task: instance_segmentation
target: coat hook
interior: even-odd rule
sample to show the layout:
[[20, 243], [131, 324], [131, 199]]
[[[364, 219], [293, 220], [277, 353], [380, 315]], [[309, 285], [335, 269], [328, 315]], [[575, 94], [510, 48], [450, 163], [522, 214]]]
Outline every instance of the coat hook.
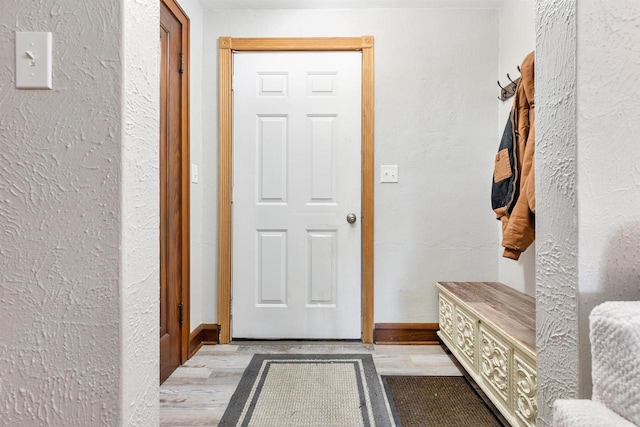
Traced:
[[516, 85], [517, 83], [512, 80], [509, 74], [510, 73], [505, 74], [507, 75], [507, 77], [512, 84]]
[[518, 72], [521, 73], [521, 69], [519, 65], [517, 67]]
[[498, 97], [499, 100], [503, 100], [506, 98], [507, 94], [507, 90], [500, 84], [499, 80], [497, 80], [497, 83], [501, 90], [501, 96]]

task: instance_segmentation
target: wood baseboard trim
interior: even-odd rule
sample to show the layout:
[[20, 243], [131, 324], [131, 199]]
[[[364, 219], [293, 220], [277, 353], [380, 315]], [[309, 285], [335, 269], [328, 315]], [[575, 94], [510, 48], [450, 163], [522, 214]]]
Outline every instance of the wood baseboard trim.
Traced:
[[219, 325], [215, 324], [200, 324], [190, 333], [189, 348], [189, 359], [204, 345], [213, 345], [219, 343]]
[[441, 345], [437, 333], [439, 327], [439, 323], [376, 323], [374, 331], [374, 343], [379, 344], [428, 345]]

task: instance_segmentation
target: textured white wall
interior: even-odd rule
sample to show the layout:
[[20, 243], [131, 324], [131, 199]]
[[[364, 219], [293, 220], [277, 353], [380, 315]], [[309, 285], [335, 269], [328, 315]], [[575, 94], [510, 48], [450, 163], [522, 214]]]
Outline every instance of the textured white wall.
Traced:
[[537, 251], [537, 354], [540, 425], [551, 425], [551, 403], [557, 398], [590, 397], [591, 388], [588, 316], [595, 305], [607, 300], [640, 300], [640, 169], [638, 163], [640, 149], [634, 136], [636, 124], [640, 120], [638, 89], [640, 64], [636, 59], [640, 53], [640, 4], [630, 0], [603, 1], [583, 0], [578, 7], [575, 0], [537, 3], [537, 157], [537, 205], [539, 237]]
[[536, 202], [537, 239], [536, 250], [537, 356], [539, 426], [550, 426], [552, 421], [552, 405], [555, 398], [578, 398], [581, 371], [578, 341], [578, 195], [576, 187], [577, 158], [576, 79], [576, 0], [549, 2], [537, 0], [536, 5]]
[[[499, 51], [498, 76], [503, 86], [509, 82], [505, 74], [509, 73], [510, 77], [514, 79], [519, 76], [517, 69], [526, 55], [535, 49], [535, 0], [503, 0], [499, 7]], [[499, 281], [529, 295], [533, 296], [535, 292], [535, 243], [523, 253], [518, 261], [513, 260], [502, 257], [503, 249], [499, 244], [498, 257]], [[496, 152], [513, 103], [513, 97], [504, 102], [495, 99], [499, 105], [498, 116], [498, 132], [496, 142]], [[502, 234], [500, 222], [496, 221], [500, 242], [502, 238]], [[496, 85], [496, 94], [498, 90]]]
[[[123, 90], [116, 94], [123, 99], [120, 114], [122, 124], [120, 197], [121, 201], [121, 214], [120, 277], [122, 313], [120, 327], [122, 375], [120, 389], [114, 390], [114, 394], [121, 393], [121, 426], [157, 426], [159, 409], [159, 184], [159, 65], [160, 61], [159, 18], [159, 0], [123, 0], [122, 55], [124, 66], [119, 69], [123, 76]], [[97, 81], [102, 91], [108, 92], [113, 89]], [[96, 39], [107, 38], [93, 27]], [[78, 2], [66, 1], [77, 8]], [[92, 46], [93, 51], [100, 52], [99, 47]], [[113, 39], [119, 39], [117, 32]]]
[[[0, 412], [6, 425], [66, 425], [117, 424], [121, 409], [118, 392], [121, 377], [119, 280], [120, 181], [121, 99], [120, 5], [112, 1], [102, 0], [78, 9], [76, 2], [52, 0], [26, 4], [16, 0], [3, 3], [0, 28], [0, 85], [0, 134], [2, 150], [0, 157], [0, 255], [0, 301], [5, 324], [0, 333]], [[53, 31], [54, 72], [54, 91], [15, 91], [15, 30], [26, 31]]]
[[[218, 191], [218, 165], [217, 100], [217, 59], [218, 43], [216, 38], [210, 34], [211, 30], [206, 12], [203, 12], [202, 33], [202, 41], [200, 71], [202, 78], [201, 86], [202, 102], [200, 111], [202, 124], [200, 183], [202, 196], [202, 223], [201, 236], [202, 258], [201, 319], [201, 323], [218, 323], [217, 312], [217, 275], [218, 211], [217, 199]], [[211, 109], [211, 104], [215, 104], [215, 113]], [[211, 60], [216, 64], [211, 69]], [[198, 326], [192, 323], [192, 327]]]
[[[92, 425], [157, 425], [157, 326], [158, 274], [157, 261], [157, 196], [142, 193], [157, 186], [157, 73], [157, 2], [98, 0], [81, 3], [68, 0], [16, 1], [4, 1], [0, 22], [0, 146], [0, 307], [5, 324], [0, 333], [0, 411], [3, 425], [87, 426]], [[53, 91], [18, 91], [14, 89], [15, 31], [53, 31]]]
[[591, 393], [591, 375], [588, 315], [597, 304], [611, 300], [640, 300], [640, 189], [640, 149], [634, 136], [636, 124], [640, 116], [638, 90], [640, 63], [634, 60], [640, 52], [640, 4], [631, 0], [607, 1], [586, 0], [579, 3], [567, 0], [551, 3], [538, 1], [537, 6], [537, 86], [538, 134], [536, 180], [539, 229], [544, 237], [538, 241], [537, 282], [538, 324], [538, 402], [540, 409], [540, 425], [551, 425], [551, 404], [556, 398], [589, 397]]
[[[190, 32], [190, 127], [190, 152], [191, 164], [197, 165], [199, 170], [199, 183], [192, 183], [190, 189], [190, 240], [190, 254], [191, 258], [190, 269], [190, 326], [192, 331], [203, 322], [203, 230], [207, 225], [203, 218], [203, 174], [215, 173], [204, 168], [203, 155], [202, 120], [202, 90], [203, 28], [203, 13], [202, 8], [198, 0], [179, 0], [179, 4], [189, 18]], [[214, 323], [215, 319], [209, 319], [206, 323]]]
[[[4, 327], [0, 328], [0, 411], [4, 425], [39, 425], [62, 426], [117, 425], [122, 411], [119, 393], [121, 377], [119, 275], [121, 155], [122, 63], [120, 34], [122, 27], [120, 3], [108, 0], [96, 0], [79, 7], [76, 1], [48, 0], [37, 2], [3, 1], [0, 20], [0, 147], [0, 306]], [[53, 91], [15, 90], [15, 30], [26, 31], [53, 31]]]
[[[375, 157], [376, 173], [375, 196], [375, 322], [437, 322], [437, 295], [434, 284], [435, 280], [498, 280], [496, 249], [498, 242], [495, 221], [490, 205], [490, 182], [496, 146], [497, 109], [495, 84], [498, 58], [498, 9], [415, 9], [275, 10], [206, 10], [204, 24], [203, 107], [204, 141], [217, 141], [217, 38], [221, 36], [244, 37], [349, 36], [375, 35]], [[379, 184], [378, 169], [380, 164], [399, 164], [400, 184]], [[215, 180], [211, 177], [206, 184], [205, 218], [215, 225], [215, 215], [207, 214], [207, 209], [215, 209]], [[203, 149], [205, 170], [217, 171], [217, 146], [206, 143]], [[215, 264], [215, 248], [203, 242], [205, 257], [210, 265]], [[216, 311], [215, 287], [210, 298], [206, 310], [212, 313]]]
[[610, 300], [640, 300], [640, 146], [637, 138], [640, 116], [640, 3], [632, 0], [581, 0], [577, 9], [577, 87], [578, 93], [577, 126], [578, 132], [577, 173], [579, 233], [578, 255], [579, 305], [579, 347], [582, 376], [580, 385], [581, 395], [591, 395], [590, 355], [588, 315], [597, 304]]

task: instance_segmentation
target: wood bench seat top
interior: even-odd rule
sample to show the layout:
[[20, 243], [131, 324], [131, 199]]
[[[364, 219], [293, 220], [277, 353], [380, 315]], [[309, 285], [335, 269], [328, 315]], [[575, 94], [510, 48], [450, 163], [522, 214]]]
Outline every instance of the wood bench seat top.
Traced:
[[517, 341], [535, 356], [536, 351], [535, 342], [536, 327], [535, 310], [535, 299], [498, 282], [437, 282], [437, 286], [446, 291], [470, 308], [481, 320], [485, 320]]

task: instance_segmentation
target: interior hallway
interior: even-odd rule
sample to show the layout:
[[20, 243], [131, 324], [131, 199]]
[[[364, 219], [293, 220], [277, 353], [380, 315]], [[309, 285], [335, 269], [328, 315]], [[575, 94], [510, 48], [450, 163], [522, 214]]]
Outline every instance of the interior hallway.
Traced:
[[372, 353], [378, 375], [461, 376], [461, 373], [441, 347], [436, 345], [425, 346], [397, 345], [367, 345], [355, 342], [237, 342], [227, 345], [203, 346], [194, 357], [178, 368], [160, 387], [160, 426], [216, 426], [224, 413], [233, 393], [253, 355], [257, 353], [323, 354]]

